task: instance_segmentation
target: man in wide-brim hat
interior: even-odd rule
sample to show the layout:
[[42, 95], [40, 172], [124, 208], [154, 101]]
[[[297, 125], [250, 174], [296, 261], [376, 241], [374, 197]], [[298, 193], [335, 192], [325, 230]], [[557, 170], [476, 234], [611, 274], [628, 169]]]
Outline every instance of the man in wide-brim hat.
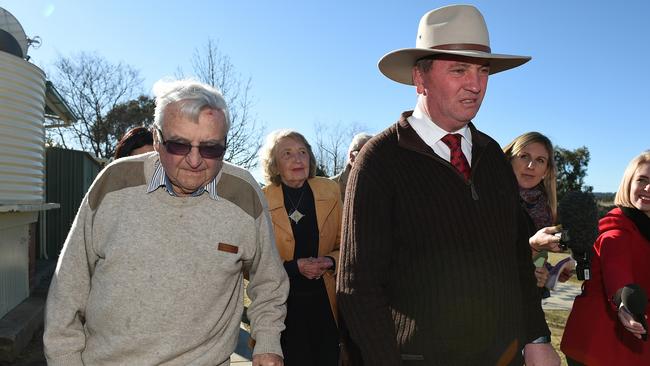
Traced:
[[525, 360], [527, 365], [560, 365], [559, 357], [550, 344], [550, 334], [535, 286], [534, 269], [530, 260], [528, 225], [519, 205], [516, 179], [497, 142], [477, 129], [471, 121], [481, 106], [489, 75], [519, 66], [529, 61], [530, 57], [492, 53], [486, 24], [480, 12], [474, 6], [452, 5], [427, 12], [420, 21], [415, 48], [400, 49], [386, 54], [379, 62], [379, 71], [394, 81], [415, 86], [418, 96], [415, 110], [403, 113], [399, 121], [372, 139], [360, 153], [350, 175], [344, 215], [338, 289], [338, 298], [343, 317], [360, 349], [366, 365], [521, 365]]

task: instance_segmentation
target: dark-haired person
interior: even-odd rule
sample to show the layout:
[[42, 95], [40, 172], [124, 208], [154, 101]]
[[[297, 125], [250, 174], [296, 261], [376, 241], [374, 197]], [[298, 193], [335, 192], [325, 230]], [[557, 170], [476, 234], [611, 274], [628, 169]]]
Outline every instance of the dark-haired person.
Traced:
[[126, 132], [117, 145], [115, 152], [114, 158], [117, 159], [124, 157], [142, 154], [148, 152], [154, 151], [153, 142], [153, 135], [150, 130], [144, 127], [135, 127]]
[[[641, 366], [650, 365], [650, 342], [640, 340], [643, 334], [647, 333], [639, 322], [635, 321], [623, 303], [616, 304], [616, 296], [626, 285], [635, 284], [643, 288], [647, 294], [650, 290], [650, 149], [635, 157], [627, 166], [615, 197], [616, 207], [599, 221], [599, 235], [593, 246], [591, 265], [591, 278], [584, 282], [582, 294], [576, 297], [564, 331], [560, 349], [566, 354], [568, 365], [608, 366], [612, 365]], [[646, 304], [643, 315], [649, 314], [650, 305]]]
[[550, 336], [535, 284], [526, 217], [520, 205], [516, 179], [498, 143], [475, 127], [472, 121], [482, 104], [490, 75], [525, 64], [531, 57], [492, 53], [485, 21], [478, 9], [469, 5], [450, 5], [427, 12], [420, 20], [414, 48], [404, 48], [387, 53], [379, 62], [379, 70], [393, 81], [414, 86], [417, 97], [414, 110], [403, 113], [397, 122], [371, 139], [358, 155], [349, 178], [345, 204], [337, 298], [343, 319], [367, 366], [428, 365], [520, 365], [525, 361], [527, 365], [560, 365], [560, 359], [550, 344]]
[[280, 337], [286, 312], [285, 305], [289, 283], [273, 241], [273, 233], [266, 203], [258, 184], [249, 172], [223, 161], [230, 118], [226, 103], [220, 92], [210, 86], [190, 80], [157, 82], [154, 87], [156, 97], [154, 153], [126, 159], [117, 159], [100, 173], [82, 203], [61, 253], [47, 299], [44, 338], [45, 354], [49, 365], [169, 365], [226, 366], [236, 346], [243, 307], [243, 273], [248, 272], [250, 281], [246, 291], [252, 301], [247, 314], [251, 322], [251, 334], [257, 341], [253, 354], [253, 366], [279, 366], [283, 365]]
[[278, 130], [269, 134], [260, 152], [260, 158], [267, 185], [262, 189], [268, 201], [277, 247], [290, 280], [290, 289], [287, 305], [286, 328], [282, 334], [282, 346], [286, 366], [337, 366], [339, 353], [339, 337], [336, 319], [335, 286], [336, 264], [339, 254], [341, 215], [342, 210], [338, 185], [329, 179], [315, 176], [316, 160], [309, 144], [303, 135], [291, 130]]

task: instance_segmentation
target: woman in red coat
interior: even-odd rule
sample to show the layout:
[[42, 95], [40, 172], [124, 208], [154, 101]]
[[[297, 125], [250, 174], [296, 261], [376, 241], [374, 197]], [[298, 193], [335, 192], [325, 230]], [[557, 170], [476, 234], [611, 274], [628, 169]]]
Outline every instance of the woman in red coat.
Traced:
[[[567, 357], [568, 365], [587, 365], [591, 366], [606, 365], [650, 365], [650, 342], [641, 340], [641, 335], [647, 332], [639, 322], [634, 321], [628, 310], [615, 302], [615, 294], [628, 284], [637, 284], [647, 292], [650, 290], [650, 151], [646, 151], [631, 161], [626, 170], [614, 201], [618, 207], [610, 211], [599, 223], [599, 236], [594, 244], [591, 271], [592, 278], [584, 283], [583, 292], [576, 298], [566, 325], [561, 345], [561, 349]], [[647, 314], [650, 307], [646, 304], [645, 313]]]

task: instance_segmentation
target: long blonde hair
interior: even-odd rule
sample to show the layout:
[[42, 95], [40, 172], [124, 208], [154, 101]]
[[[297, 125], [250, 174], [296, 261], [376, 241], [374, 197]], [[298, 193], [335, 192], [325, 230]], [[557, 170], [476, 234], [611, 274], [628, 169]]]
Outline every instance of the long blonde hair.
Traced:
[[557, 217], [557, 171], [554, 156], [554, 150], [551, 141], [544, 135], [538, 132], [527, 132], [517, 137], [511, 142], [503, 148], [504, 152], [509, 162], [518, 155], [523, 148], [533, 143], [541, 143], [546, 149], [549, 156], [547, 160], [547, 171], [541, 183], [547, 198], [547, 202], [551, 210], [553, 221], [555, 221]]

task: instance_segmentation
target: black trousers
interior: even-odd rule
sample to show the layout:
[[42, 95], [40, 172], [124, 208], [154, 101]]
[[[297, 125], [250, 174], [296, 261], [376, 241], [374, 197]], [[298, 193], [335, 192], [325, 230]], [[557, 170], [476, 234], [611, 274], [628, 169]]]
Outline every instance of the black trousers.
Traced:
[[285, 320], [286, 329], [281, 333], [281, 342], [285, 366], [337, 366], [339, 354], [339, 333], [329, 303], [324, 285], [319, 289], [307, 292], [290, 292], [287, 303], [287, 316]]

